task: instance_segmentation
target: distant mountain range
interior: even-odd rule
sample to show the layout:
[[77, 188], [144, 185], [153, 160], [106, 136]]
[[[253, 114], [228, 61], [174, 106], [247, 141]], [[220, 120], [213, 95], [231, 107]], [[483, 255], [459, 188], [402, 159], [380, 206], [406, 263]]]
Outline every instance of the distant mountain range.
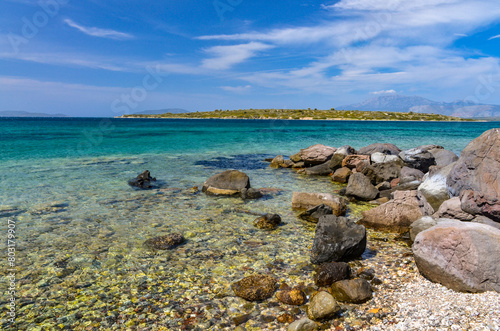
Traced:
[[148, 110], [136, 113], [133, 114], [140, 115], [155, 115], [167, 113], [186, 113], [190, 112], [184, 109], [174, 108], [167, 108], [169, 109], [152, 110]]
[[391, 95], [386, 95], [372, 98], [360, 103], [342, 106], [335, 109], [374, 111], [403, 112], [426, 113], [431, 113], [466, 118], [491, 118], [500, 117], [500, 105], [477, 104], [470, 101], [438, 102], [427, 99], [417, 96]]
[[61, 114], [55, 114], [39, 113], [35, 113], [23, 111], [0, 111], [0, 117], [68, 117], [67, 115]]

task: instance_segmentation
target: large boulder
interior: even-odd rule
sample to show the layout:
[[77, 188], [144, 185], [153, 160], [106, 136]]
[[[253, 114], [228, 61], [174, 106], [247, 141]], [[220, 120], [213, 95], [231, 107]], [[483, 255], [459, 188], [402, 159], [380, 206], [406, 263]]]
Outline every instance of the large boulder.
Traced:
[[248, 176], [244, 173], [240, 171], [236, 170], [228, 170], [221, 173], [215, 175], [206, 180], [202, 188], [202, 191], [210, 195], [240, 195], [242, 190], [250, 188], [250, 181]]
[[424, 196], [418, 191], [395, 191], [393, 194], [394, 199], [370, 210], [363, 212], [363, 217], [360, 223], [373, 228], [387, 230], [395, 232], [403, 232], [407, 231], [412, 223], [421, 217], [431, 215], [434, 213], [432, 206], [428, 203]]
[[355, 173], [349, 177], [348, 184], [346, 190], [346, 195], [354, 197], [360, 200], [366, 201], [370, 201], [376, 198], [379, 192], [377, 188], [371, 183], [370, 179], [361, 173]]
[[383, 163], [377, 163], [370, 165], [364, 167], [361, 172], [370, 179], [371, 183], [375, 185], [386, 181], [389, 182], [394, 179], [400, 177], [401, 171], [401, 167], [400, 163], [396, 162], [387, 162]]
[[366, 228], [353, 222], [344, 217], [337, 217], [333, 215], [327, 215], [321, 217], [316, 227], [315, 236], [311, 252], [311, 263], [316, 264], [327, 262], [345, 261], [356, 258], [362, 255], [366, 247]]
[[499, 261], [500, 251], [500, 230], [484, 224], [455, 221], [444, 221], [433, 227], [418, 234], [412, 247], [416, 263], [420, 273], [430, 280], [441, 284], [456, 291], [471, 292], [495, 291], [500, 292], [500, 265]]
[[466, 190], [461, 193], [460, 197], [461, 209], [468, 213], [475, 215], [479, 215], [487, 217], [497, 222], [500, 222], [500, 197], [489, 196], [480, 192], [468, 190]]
[[398, 155], [401, 151], [398, 147], [392, 144], [388, 143], [375, 143], [368, 146], [362, 148], [357, 152], [360, 154], [366, 155], [370, 155], [378, 152], [383, 154], [390, 155]]
[[425, 173], [429, 171], [429, 167], [436, 164], [434, 156], [427, 150], [419, 147], [403, 151], [399, 154], [400, 158], [408, 165], [413, 168], [420, 170]]
[[458, 160], [458, 156], [454, 153], [451, 151], [441, 148], [433, 148], [435, 149], [430, 149], [429, 151], [434, 157], [435, 158], [436, 166], [441, 167], [447, 166], [448, 165]]
[[292, 201], [292, 208], [297, 209], [309, 209], [322, 204], [329, 206], [331, 208], [334, 215], [339, 216], [345, 215], [347, 207], [346, 200], [340, 197], [325, 193], [313, 193], [297, 192], [293, 192]]
[[440, 218], [445, 218], [454, 219], [462, 221], [471, 221], [474, 219], [474, 215], [468, 213], [462, 210], [460, 197], [454, 197], [442, 203], [438, 210], [434, 215], [435, 217]]
[[445, 201], [449, 199], [450, 197], [448, 190], [447, 182], [447, 178], [454, 165], [455, 164], [451, 164], [442, 168], [433, 168], [424, 178], [424, 182], [417, 188], [426, 198], [428, 202], [432, 205], [435, 210], [439, 209], [440, 205]]
[[305, 149], [301, 149], [299, 153], [300, 161], [295, 155], [294, 157], [295, 159], [290, 158], [295, 162], [302, 161], [308, 166], [321, 164], [326, 162], [332, 157], [336, 150], [336, 148], [327, 146], [320, 144], [316, 144]]
[[263, 275], [258, 274], [246, 277], [237, 282], [233, 283], [231, 287], [237, 296], [249, 301], [262, 301], [271, 297], [272, 297], [277, 288], [276, 279], [268, 275]]
[[462, 191], [467, 190], [477, 191], [489, 196], [496, 197], [500, 197], [500, 129], [496, 128], [485, 132], [479, 137], [473, 140], [462, 152], [460, 157], [449, 174], [447, 181], [450, 193], [454, 196], [459, 196]]

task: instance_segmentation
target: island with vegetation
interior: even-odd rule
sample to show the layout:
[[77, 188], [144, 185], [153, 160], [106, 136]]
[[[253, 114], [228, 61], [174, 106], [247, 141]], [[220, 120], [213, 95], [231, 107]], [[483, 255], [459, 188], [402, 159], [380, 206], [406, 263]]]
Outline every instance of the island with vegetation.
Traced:
[[410, 112], [406, 113], [402, 112], [364, 111], [352, 110], [334, 110], [336, 109], [325, 110], [309, 109], [250, 109], [228, 110], [220, 110], [200, 112], [178, 113], [168, 113], [152, 115], [140, 114], [123, 115], [119, 118], [172, 118], [195, 119], [269, 119], [292, 120], [377, 120], [400, 121], [474, 121], [474, 120], [436, 114], [416, 113]]

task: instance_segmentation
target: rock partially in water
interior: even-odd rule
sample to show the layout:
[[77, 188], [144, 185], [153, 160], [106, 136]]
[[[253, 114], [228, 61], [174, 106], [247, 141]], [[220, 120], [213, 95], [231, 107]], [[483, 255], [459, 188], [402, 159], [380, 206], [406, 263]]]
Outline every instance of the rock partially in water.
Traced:
[[338, 217], [334, 215], [327, 215], [321, 217], [316, 227], [315, 236], [311, 252], [311, 261], [314, 265], [326, 262], [344, 261], [356, 258], [362, 255], [366, 247], [366, 228], [353, 222], [344, 217]]
[[329, 215], [333, 214], [333, 209], [325, 204], [321, 204], [321, 205], [316, 206], [305, 211], [298, 215], [301, 219], [314, 223], [318, 223], [320, 217], [325, 215]]
[[221, 173], [215, 175], [206, 180], [202, 188], [202, 191], [208, 194], [217, 195], [239, 195], [243, 189], [250, 189], [250, 181], [248, 176], [244, 173], [240, 171], [236, 170], [228, 170]]
[[368, 155], [348, 155], [343, 159], [342, 163], [342, 167], [346, 167], [350, 169], [357, 169], [358, 166], [362, 164], [365, 165], [369, 165], [370, 163], [370, 156]]
[[327, 176], [331, 174], [332, 170], [330, 169], [329, 162], [325, 162], [325, 163], [313, 166], [313, 167], [303, 169], [298, 172], [301, 173], [308, 175], [319, 176]]
[[168, 235], [151, 238], [145, 241], [144, 244], [146, 247], [155, 250], [165, 250], [172, 249], [181, 244], [184, 243], [185, 239], [182, 234], [178, 233], [174, 233]]
[[260, 229], [271, 230], [277, 229], [280, 223], [281, 225], [281, 219], [280, 215], [276, 214], [266, 214], [254, 220], [254, 226]]
[[261, 191], [262, 190], [252, 188], [247, 188], [249, 189], [242, 189], [240, 193], [241, 197], [244, 199], [258, 199], [264, 196]]
[[[304, 162], [308, 166], [316, 165], [324, 163], [329, 160], [335, 152], [336, 148], [320, 144], [316, 144], [305, 149], [303, 149], [299, 152], [300, 156], [300, 160]], [[291, 161], [298, 162], [299, 160], [296, 161], [293, 159]]]
[[331, 194], [323, 193], [313, 193], [297, 192], [293, 192], [292, 201], [292, 208], [297, 209], [309, 209], [315, 207], [319, 205], [324, 204], [332, 208], [334, 214], [338, 216], [345, 215], [347, 209], [347, 205], [346, 200], [340, 197], [335, 196]]
[[363, 201], [367, 201], [374, 200], [378, 196], [379, 192], [377, 188], [370, 183], [370, 179], [361, 173], [356, 173], [350, 176], [346, 190], [346, 195], [351, 196]]
[[319, 287], [324, 287], [329, 286], [338, 281], [350, 278], [351, 274], [351, 269], [348, 263], [342, 262], [329, 262], [327, 263], [323, 263], [317, 267], [315, 272], [314, 279], [315, 284]]
[[318, 330], [319, 326], [313, 321], [308, 318], [303, 318], [301, 319], [296, 321], [292, 323], [288, 326], [287, 331], [311, 331]]
[[370, 283], [367, 280], [358, 278], [359, 279], [345, 280], [339, 281], [333, 284], [331, 288], [333, 295], [335, 299], [342, 302], [355, 303], [357, 304], [366, 302], [372, 298], [372, 291]]
[[340, 307], [332, 295], [325, 291], [316, 292], [310, 299], [310, 302], [307, 309], [307, 314], [310, 319], [315, 321], [329, 319], [335, 316], [336, 313], [341, 309]]
[[246, 277], [237, 282], [233, 283], [231, 287], [237, 296], [249, 301], [262, 301], [272, 297], [277, 288], [276, 279], [270, 276], [257, 274], [258, 275], [254, 275]]
[[276, 298], [281, 302], [285, 304], [299, 306], [304, 305], [307, 299], [306, 295], [303, 290], [299, 287], [289, 288], [290, 287], [285, 287], [284, 289], [277, 292], [276, 294]]
[[141, 189], [149, 189], [154, 187], [151, 182], [156, 181], [156, 178], [152, 177], [151, 178], [150, 171], [146, 170], [144, 172], [139, 175], [133, 180], [131, 180], [128, 182], [130, 186], [137, 187]]
[[271, 161], [270, 166], [271, 168], [275, 168], [276, 169], [281, 167], [284, 163], [284, 159], [283, 155], [278, 155]]

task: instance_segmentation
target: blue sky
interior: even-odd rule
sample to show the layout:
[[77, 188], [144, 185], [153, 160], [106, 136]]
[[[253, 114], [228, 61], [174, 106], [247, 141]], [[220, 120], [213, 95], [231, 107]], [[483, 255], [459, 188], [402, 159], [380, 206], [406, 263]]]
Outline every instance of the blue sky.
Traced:
[[378, 95], [394, 93], [423, 96], [437, 101], [470, 100], [483, 103], [500, 104], [500, 7], [497, 0], [344, 0], [336, 1], [184, 0], [142, 1], [4, 0], [0, 3], [0, 110], [17, 110], [66, 114], [76, 116], [112, 116], [150, 109], [179, 108], [195, 111], [248, 108], [310, 108], [326, 109], [360, 101]]

